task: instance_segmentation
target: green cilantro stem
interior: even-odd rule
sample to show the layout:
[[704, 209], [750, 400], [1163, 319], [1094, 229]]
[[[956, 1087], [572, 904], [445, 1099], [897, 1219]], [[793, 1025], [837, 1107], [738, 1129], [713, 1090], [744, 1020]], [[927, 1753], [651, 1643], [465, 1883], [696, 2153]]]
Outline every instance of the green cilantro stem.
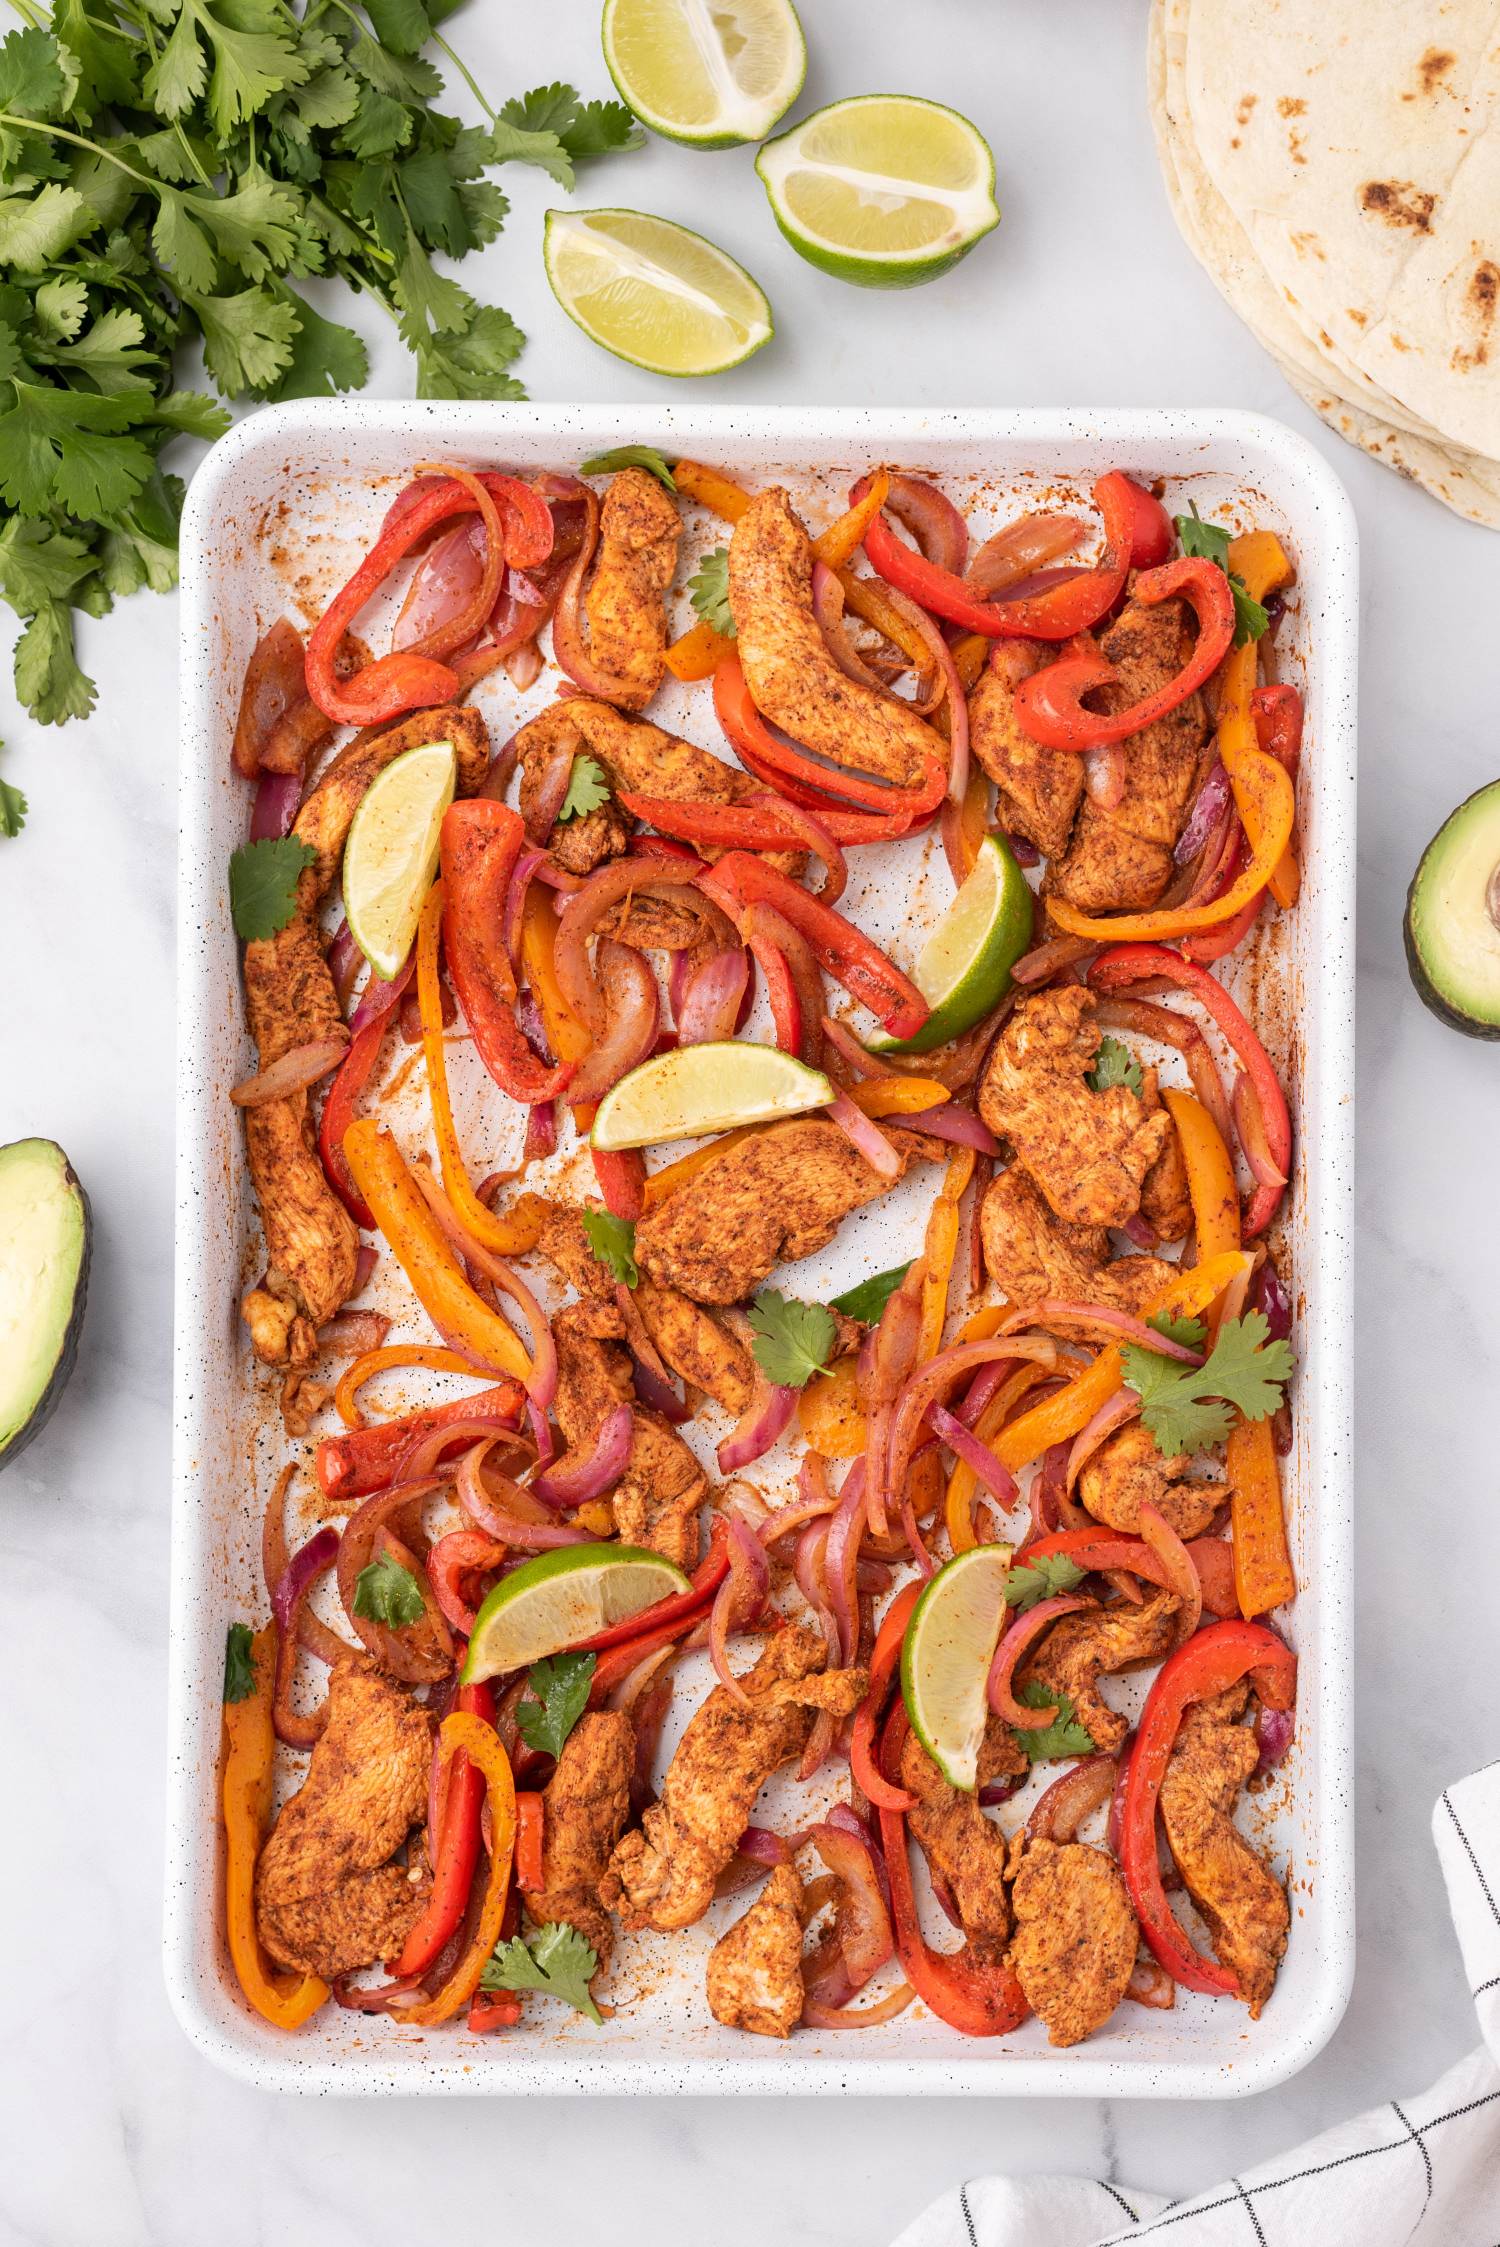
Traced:
[[433, 43], [446, 55], [492, 123], [498, 122], [498, 114], [487, 99], [476, 80], [463, 61], [439, 30], [434, 28], [431, 35]]
[[64, 141], [95, 155], [112, 164], [154, 195], [160, 192], [160, 184], [112, 152], [108, 147], [60, 126], [0, 111], [0, 125], [9, 126], [23, 132], [33, 132]]

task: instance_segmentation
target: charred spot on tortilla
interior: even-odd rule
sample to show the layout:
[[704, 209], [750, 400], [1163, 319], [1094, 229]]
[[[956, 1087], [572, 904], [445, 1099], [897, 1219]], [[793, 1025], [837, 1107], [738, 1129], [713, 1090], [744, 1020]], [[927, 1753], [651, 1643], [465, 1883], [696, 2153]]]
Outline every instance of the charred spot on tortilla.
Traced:
[[1420, 234], [1430, 233], [1438, 199], [1436, 195], [1419, 189], [1411, 181], [1370, 181], [1359, 190], [1360, 206], [1366, 214], [1378, 218], [1392, 228], [1404, 228]]
[[1436, 92], [1447, 74], [1454, 68], [1457, 58], [1453, 52], [1435, 47], [1429, 47], [1420, 58], [1417, 68], [1420, 92], [1429, 96]]
[[1455, 372], [1468, 373], [1487, 364], [1490, 356], [1490, 343], [1500, 296], [1500, 268], [1485, 258], [1476, 265], [1464, 300], [1464, 309], [1472, 324], [1475, 340], [1470, 347], [1456, 346], [1451, 356], [1451, 364]]
[[1305, 100], [1296, 97], [1284, 96], [1278, 98], [1276, 106], [1278, 114], [1283, 120], [1306, 114], [1307, 105]]

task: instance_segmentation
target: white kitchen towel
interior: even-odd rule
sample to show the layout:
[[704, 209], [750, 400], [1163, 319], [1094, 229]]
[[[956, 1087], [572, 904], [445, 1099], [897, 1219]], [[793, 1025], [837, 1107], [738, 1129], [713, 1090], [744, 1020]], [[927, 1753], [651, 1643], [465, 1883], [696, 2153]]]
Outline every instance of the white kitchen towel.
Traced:
[[1185, 2202], [1096, 2180], [1050, 2177], [973, 2179], [931, 2206], [901, 2236], [895, 2247], [1107, 2247], [1159, 2237], [1163, 2247], [1317, 2247], [1355, 2241], [1359, 2247], [1496, 2247], [1500, 2236], [1500, 1762], [1445, 1790], [1434, 1810], [1433, 1828], [1483, 2042], [1420, 2097], [1396, 2100], [1328, 2131], [1307, 2144]]

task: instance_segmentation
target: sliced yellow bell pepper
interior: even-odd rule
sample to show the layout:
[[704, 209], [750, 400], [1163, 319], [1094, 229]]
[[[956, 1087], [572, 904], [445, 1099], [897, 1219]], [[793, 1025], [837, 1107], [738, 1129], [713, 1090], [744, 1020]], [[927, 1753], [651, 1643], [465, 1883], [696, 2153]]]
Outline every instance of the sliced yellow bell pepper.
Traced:
[[1194, 1096], [1176, 1088], [1163, 1088], [1162, 1097], [1175, 1125], [1184, 1160], [1196, 1234], [1198, 1263], [1241, 1247], [1240, 1209], [1232, 1162], [1227, 1147], [1210, 1114]]
[[1231, 1527], [1237, 1597], [1243, 1617], [1250, 1619], [1295, 1596], [1296, 1582], [1287, 1541], [1279, 1467], [1271, 1421], [1241, 1422], [1230, 1434], [1226, 1447], [1226, 1474], [1231, 1487]]
[[275, 1746], [273, 1703], [277, 1650], [277, 1626], [268, 1622], [252, 1638], [253, 1692], [242, 1701], [225, 1703], [223, 1715], [225, 1739], [221, 1799], [226, 1842], [225, 1887], [226, 1935], [232, 1963], [243, 1994], [257, 2013], [278, 2029], [295, 2030], [320, 2008], [330, 1995], [329, 1983], [312, 1974], [292, 1979], [270, 1970], [260, 1946], [255, 1915], [253, 1876], [270, 1817]]

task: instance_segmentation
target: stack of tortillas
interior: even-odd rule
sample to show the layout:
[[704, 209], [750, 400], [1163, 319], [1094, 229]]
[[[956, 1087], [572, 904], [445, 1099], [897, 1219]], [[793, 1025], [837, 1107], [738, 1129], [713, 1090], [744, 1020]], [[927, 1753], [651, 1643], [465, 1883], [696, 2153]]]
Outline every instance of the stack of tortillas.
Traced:
[[1152, 0], [1149, 70], [1150, 100], [1167, 187], [1184, 236], [1223, 293], [1307, 402], [1340, 434], [1420, 483], [1464, 516], [1500, 529], [1500, 0]]

